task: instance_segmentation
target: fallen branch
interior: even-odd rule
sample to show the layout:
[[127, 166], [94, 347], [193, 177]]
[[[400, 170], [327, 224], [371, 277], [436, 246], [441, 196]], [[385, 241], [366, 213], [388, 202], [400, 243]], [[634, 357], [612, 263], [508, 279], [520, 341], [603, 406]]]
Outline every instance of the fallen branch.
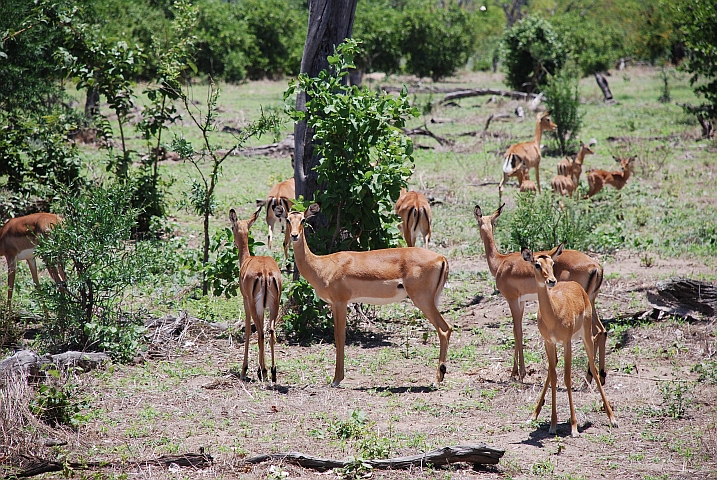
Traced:
[[[19, 459], [19, 463], [23, 464], [16, 469], [18, 470], [2, 478], [8, 479], [17, 478], [26, 478], [50, 472], [55, 472], [69, 470], [86, 470], [95, 468], [116, 467], [125, 467], [127, 462], [115, 465], [111, 462], [68, 462], [64, 463], [60, 462], [47, 460], [34, 456], [22, 455]], [[186, 454], [172, 455], [163, 455], [157, 459], [137, 462], [133, 462], [140, 465], [157, 465], [167, 467], [173, 466], [184, 467], [192, 467], [198, 469], [205, 468], [211, 466], [213, 460], [212, 456], [202, 453], [197, 454], [191, 453]]]
[[402, 129], [406, 135], [421, 135], [428, 136], [435, 139], [441, 146], [448, 145], [453, 145], [454, 143], [453, 141], [440, 136], [435, 134], [429, 130], [425, 124], [421, 127], [418, 127], [410, 130]]
[[[473, 464], [497, 464], [505, 452], [488, 446], [484, 444], [475, 444], [473, 445], [464, 445], [448, 446], [422, 454], [378, 460], [365, 460], [361, 462], [376, 469], [403, 469], [414, 466], [439, 466], [461, 462]], [[297, 452], [289, 452], [256, 456], [244, 460], [245, 463], [254, 464], [277, 460], [320, 471], [324, 471], [336, 468], [342, 468], [354, 462], [321, 458]]]
[[72, 367], [78, 367], [85, 371], [87, 371], [97, 368], [106, 362], [110, 361], [110, 357], [104, 353], [90, 353], [71, 351], [55, 355], [45, 355], [41, 356], [34, 352], [29, 350], [22, 350], [17, 352], [12, 356], [0, 361], [0, 377], [4, 377], [11, 373], [22, 373], [29, 376], [37, 376], [46, 366], [53, 365], [60, 369], [64, 369]]
[[696, 319], [702, 316], [710, 318], [717, 316], [717, 288], [710, 283], [684, 278], [678, 278], [663, 282], [658, 282], [656, 292], [647, 291], [647, 298], [651, 307], [667, 314], [689, 319]]
[[288, 155], [293, 153], [294, 149], [294, 138], [293, 134], [289, 134], [284, 139], [279, 142], [261, 146], [243, 148], [235, 150], [231, 155], [238, 156], [257, 156], [261, 155], [265, 156], [276, 155]]
[[477, 89], [462, 90], [449, 93], [445, 95], [443, 99], [435, 103], [445, 103], [459, 99], [477, 96], [494, 95], [504, 97], [508, 97], [514, 100], [521, 100], [526, 101], [533, 100], [539, 95], [515, 91], [509, 91], [486, 88], [475, 88]]

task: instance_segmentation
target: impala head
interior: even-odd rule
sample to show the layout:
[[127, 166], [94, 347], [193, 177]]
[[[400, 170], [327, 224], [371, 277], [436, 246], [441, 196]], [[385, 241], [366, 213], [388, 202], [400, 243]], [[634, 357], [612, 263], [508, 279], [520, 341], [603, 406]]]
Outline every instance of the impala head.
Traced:
[[496, 223], [497, 219], [501, 214], [502, 210], [505, 206], [504, 202], [494, 213], [487, 217], [484, 217], [480, 206], [476, 205], [474, 209], [474, 215], [480, 227], [482, 232], [485, 226], [489, 233], [492, 233]]
[[552, 111], [548, 111], [537, 115], [540, 123], [541, 131], [554, 131], [557, 129], [557, 125], [550, 118]]
[[305, 220], [317, 214], [320, 210], [320, 206], [314, 202], [303, 212], [289, 212], [287, 218], [290, 235], [292, 242], [297, 242], [303, 234]]
[[533, 253], [529, 248], [524, 247], [521, 252], [523, 259], [529, 262], [533, 263], [536, 273], [536, 279], [542, 278], [542, 282], [538, 281], [549, 288], [555, 287], [557, 281], [553, 271], [554, 259], [558, 257], [563, 251], [563, 245], [560, 244], [546, 254], [542, 254], [534, 257]]
[[237, 216], [236, 211], [232, 208], [229, 213], [229, 217], [232, 227], [235, 245], [239, 248], [238, 239], [243, 235], [248, 235], [248, 231], [256, 220], [265, 202], [261, 201], [257, 201], [258, 208], [257, 209], [248, 220], [239, 220]]
[[592, 149], [590, 145], [587, 145], [581, 142], [580, 147], [580, 153], [581, 151], [583, 155], [594, 154], [594, 150]]
[[614, 160], [618, 163], [619, 163], [623, 171], [628, 171], [630, 168], [631, 162], [633, 162], [638, 157], [634, 156], [626, 158], [622, 158], [613, 156]]

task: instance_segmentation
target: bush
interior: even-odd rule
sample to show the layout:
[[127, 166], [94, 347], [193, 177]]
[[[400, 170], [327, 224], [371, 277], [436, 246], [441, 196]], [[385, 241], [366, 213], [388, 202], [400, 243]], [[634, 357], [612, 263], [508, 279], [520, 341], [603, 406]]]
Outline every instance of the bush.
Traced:
[[435, 81], [454, 74], [458, 68], [465, 66], [474, 49], [476, 39], [472, 15], [455, 2], [449, 2], [447, 7], [440, 8], [432, 1], [420, 1], [405, 10], [402, 27], [403, 33], [402, 50], [406, 57], [405, 72], [422, 77], [430, 77]]
[[353, 31], [353, 37], [361, 43], [361, 51], [355, 58], [357, 67], [364, 72], [382, 72], [386, 74], [399, 73], [401, 68], [401, 59], [403, 54], [401, 47], [403, 32], [401, 25], [402, 15], [400, 11], [392, 7], [390, 0], [369, 0], [359, 2], [357, 6]]
[[613, 25], [608, 24], [604, 25], [583, 15], [575, 14], [566, 14], [552, 21], [560, 37], [564, 39], [564, 43], [568, 51], [568, 56], [574, 60], [583, 76], [590, 75], [596, 72], [604, 72], [613, 67], [619, 58], [625, 56], [625, 33]]
[[105, 351], [118, 361], [127, 361], [137, 353], [145, 328], [141, 317], [142, 311], [124, 311], [122, 305], [127, 305], [125, 296], [129, 288], [147, 279], [156, 249], [147, 242], [128, 243], [137, 212], [128, 207], [129, 191], [127, 187], [114, 186], [107, 188], [97, 186], [77, 196], [65, 194], [60, 197], [61, 215], [64, 221], [54, 228], [47, 237], [41, 238], [36, 253], [50, 263], [64, 262], [68, 282], [59, 288], [53, 284], [43, 285], [38, 294], [51, 313], [37, 339], [41, 348], [53, 352], [75, 349], [85, 351]]
[[528, 92], [540, 91], [547, 84], [549, 75], [555, 75], [567, 61], [567, 51], [561, 39], [548, 21], [536, 16], [527, 16], [517, 23], [505, 33], [502, 45], [502, 53], [507, 85], [516, 90]]
[[330, 309], [326, 303], [319, 299], [311, 285], [304, 278], [300, 278], [290, 283], [286, 289], [289, 299], [289, 310], [282, 320], [282, 328], [287, 338], [300, 342], [305, 342], [313, 336], [323, 337], [332, 335], [333, 329], [333, 322]]
[[576, 151], [578, 144], [578, 135], [581, 129], [585, 113], [581, 112], [579, 90], [579, 84], [576, 72], [569, 68], [564, 68], [555, 75], [549, 77], [547, 85], [543, 90], [547, 107], [551, 112], [552, 119], [557, 125], [557, 130], [549, 133], [551, 137], [555, 138], [559, 152], [563, 155]]

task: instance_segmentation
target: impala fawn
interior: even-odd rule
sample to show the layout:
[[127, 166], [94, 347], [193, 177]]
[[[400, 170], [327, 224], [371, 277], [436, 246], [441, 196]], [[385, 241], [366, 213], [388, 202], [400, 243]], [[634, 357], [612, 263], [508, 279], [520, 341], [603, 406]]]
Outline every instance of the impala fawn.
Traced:
[[637, 158], [635, 156], [627, 158], [612, 157], [621, 165], [621, 171], [615, 171], [609, 172], [605, 170], [592, 170], [587, 173], [587, 177], [589, 188], [588, 192], [585, 198], [593, 196], [602, 190], [605, 185], [611, 185], [619, 190], [624, 187], [631, 174], [631, 163]]

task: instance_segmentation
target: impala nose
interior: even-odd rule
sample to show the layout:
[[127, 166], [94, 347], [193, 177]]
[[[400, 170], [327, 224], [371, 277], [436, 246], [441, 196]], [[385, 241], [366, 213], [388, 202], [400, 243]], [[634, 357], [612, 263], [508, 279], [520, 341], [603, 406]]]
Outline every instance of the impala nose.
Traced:
[[297, 242], [299, 237], [299, 235], [297, 234], [292, 234], [290, 235], [293, 242]]
[[546, 283], [548, 287], [549, 288], [553, 288], [556, 284], [557, 283], [556, 280], [552, 279], [554, 280], [547, 280]]

